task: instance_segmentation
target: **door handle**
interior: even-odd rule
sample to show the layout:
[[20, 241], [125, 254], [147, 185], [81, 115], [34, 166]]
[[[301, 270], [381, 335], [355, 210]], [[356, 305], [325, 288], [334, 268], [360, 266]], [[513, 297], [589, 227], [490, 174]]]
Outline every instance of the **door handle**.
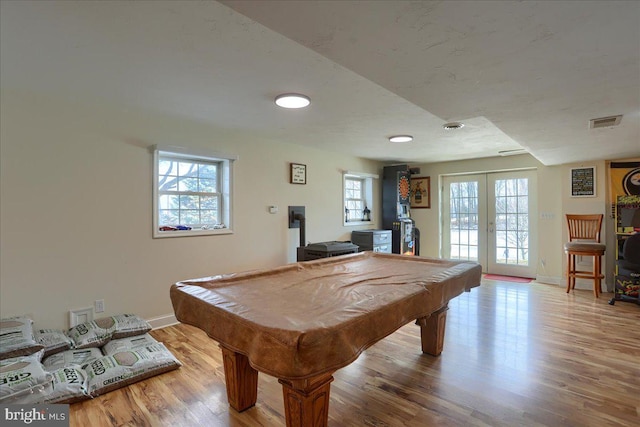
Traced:
[[493, 222], [489, 222], [489, 231], [491, 234], [494, 230], [493, 226]]

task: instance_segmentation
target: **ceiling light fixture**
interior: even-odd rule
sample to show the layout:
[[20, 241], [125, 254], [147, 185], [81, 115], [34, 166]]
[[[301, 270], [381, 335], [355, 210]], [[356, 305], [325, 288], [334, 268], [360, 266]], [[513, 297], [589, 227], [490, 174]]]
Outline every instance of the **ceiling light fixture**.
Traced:
[[465, 126], [463, 125], [465, 124], [458, 122], [448, 122], [450, 123], [445, 123], [442, 127], [446, 130], [455, 130], [460, 129]]
[[299, 108], [303, 108], [310, 105], [310, 98], [302, 94], [290, 93], [278, 95], [275, 99], [275, 103], [280, 107], [294, 109]]
[[411, 142], [414, 138], [410, 135], [397, 135], [389, 137], [389, 141], [395, 143]]

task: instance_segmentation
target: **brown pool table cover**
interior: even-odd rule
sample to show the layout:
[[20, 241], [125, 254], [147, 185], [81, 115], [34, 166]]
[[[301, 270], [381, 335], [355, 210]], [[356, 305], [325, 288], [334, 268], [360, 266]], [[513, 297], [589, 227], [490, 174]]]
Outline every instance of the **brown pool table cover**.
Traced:
[[481, 265], [472, 262], [364, 252], [355, 254], [287, 265], [276, 268], [181, 281], [171, 287], [170, 294], [176, 316], [179, 321], [202, 329], [214, 340], [246, 356], [255, 369], [282, 379], [302, 379], [341, 368], [353, 362], [362, 351], [409, 322], [432, 313], [446, 305], [453, 298], [481, 283]]

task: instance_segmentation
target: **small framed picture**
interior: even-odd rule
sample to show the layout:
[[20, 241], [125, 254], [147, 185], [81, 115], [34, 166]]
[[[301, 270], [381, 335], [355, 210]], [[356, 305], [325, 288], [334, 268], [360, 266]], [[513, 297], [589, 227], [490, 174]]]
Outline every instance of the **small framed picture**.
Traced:
[[430, 177], [410, 177], [410, 208], [430, 208]]
[[571, 197], [596, 197], [596, 167], [581, 167], [579, 168], [571, 168], [570, 176], [571, 184]]
[[302, 164], [294, 163], [290, 163], [290, 184], [306, 184], [307, 179], [306, 178], [306, 165]]

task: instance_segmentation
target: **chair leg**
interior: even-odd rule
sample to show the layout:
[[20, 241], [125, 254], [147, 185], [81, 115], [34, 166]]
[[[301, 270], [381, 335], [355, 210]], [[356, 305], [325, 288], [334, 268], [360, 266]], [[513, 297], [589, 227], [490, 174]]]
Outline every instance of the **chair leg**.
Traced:
[[575, 289], [577, 279], [578, 269], [577, 261], [577, 257], [574, 253], [572, 256], [572, 273], [573, 271], [572, 280], [572, 289]]
[[601, 292], [601, 257], [599, 256], [594, 256], [594, 294], [596, 298], [598, 298]]
[[[579, 271], [580, 277], [589, 278], [593, 278], [594, 282], [593, 292], [595, 297], [598, 298], [602, 292], [602, 279], [601, 268], [602, 270], [601, 256], [594, 256], [592, 276], [583, 275], [589, 272], [587, 271]], [[573, 289], [575, 289], [576, 281], [576, 272], [577, 268], [576, 263], [576, 254], [567, 253], [567, 287], [566, 292], [568, 293]]]
[[571, 275], [572, 267], [571, 263], [572, 257], [570, 253], [568, 253], [567, 256], [567, 287], [566, 292], [569, 293], [571, 289]]
[[572, 254], [572, 269], [571, 286], [572, 290], [574, 290], [576, 285], [576, 272], [577, 268], [576, 261], [576, 255], [574, 254]]

